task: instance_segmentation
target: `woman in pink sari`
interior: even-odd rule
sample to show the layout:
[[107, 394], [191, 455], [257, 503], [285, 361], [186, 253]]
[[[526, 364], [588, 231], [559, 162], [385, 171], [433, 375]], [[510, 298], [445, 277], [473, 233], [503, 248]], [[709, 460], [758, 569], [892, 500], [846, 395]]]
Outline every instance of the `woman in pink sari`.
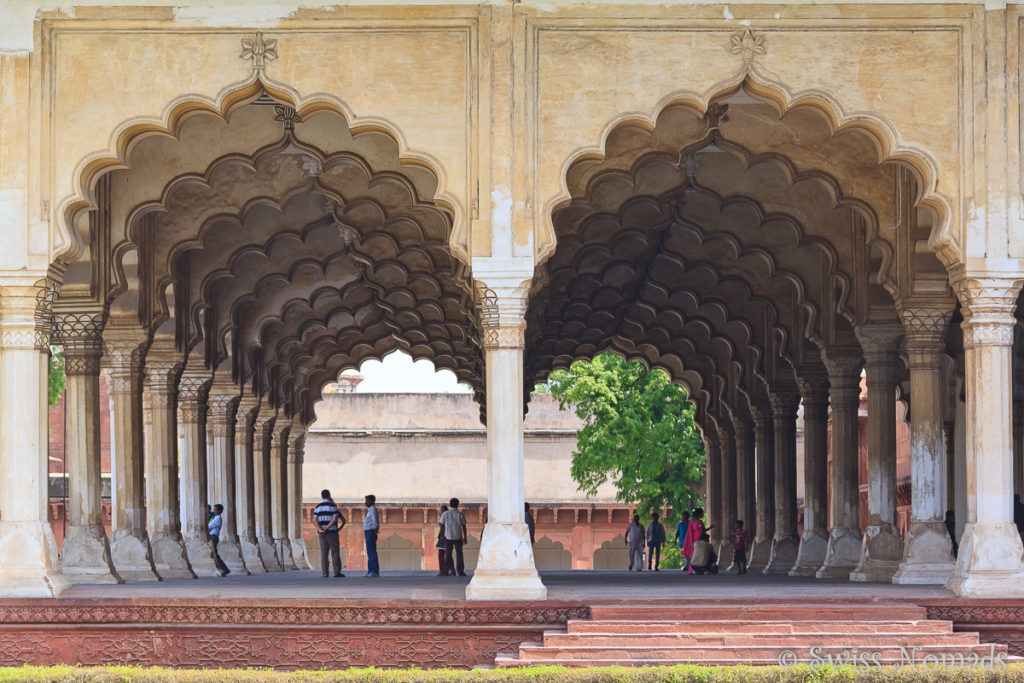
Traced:
[[693, 550], [695, 542], [700, 539], [701, 535], [706, 531], [703, 520], [704, 510], [700, 508], [695, 508], [691, 517], [684, 542], [681, 552], [682, 557], [686, 560], [686, 564], [689, 569], [689, 574], [694, 574], [694, 571], [689, 561], [693, 554]]

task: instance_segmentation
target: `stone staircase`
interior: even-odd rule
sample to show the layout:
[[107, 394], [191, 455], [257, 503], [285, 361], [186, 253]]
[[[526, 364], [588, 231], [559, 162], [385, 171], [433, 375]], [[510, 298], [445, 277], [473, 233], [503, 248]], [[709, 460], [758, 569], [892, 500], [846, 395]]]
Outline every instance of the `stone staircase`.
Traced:
[[592, 605], [591, 620], [569, 620], [564, 631], [544, 631], [543, 642], [521, 644], [517, 656], [499, 656], [494, 664], [499, 667], [542, 665], [593, 666], [623, 665], [634, 666], [689, 664], [712, 665], [748, 664], [765, 665], [808, 663], [822, 666], [852, 664], [862, 667], [916, 663], [950, 667], [997, 666], [1006, 658], [1006, 645], [980, 644], [977, 633], [952, 632], [952, 622], [927, 619], [925, 608], [910, 604], [836, 603], [751, 604], [713, 602], [683, 605], [638, 604]]

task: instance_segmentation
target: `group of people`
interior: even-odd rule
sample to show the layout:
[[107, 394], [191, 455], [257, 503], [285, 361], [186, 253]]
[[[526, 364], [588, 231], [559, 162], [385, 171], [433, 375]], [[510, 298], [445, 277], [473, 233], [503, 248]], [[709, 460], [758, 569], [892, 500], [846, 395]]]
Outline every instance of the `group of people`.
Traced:
[[[704, 512], [703, 508], [696, 508], [691, 515], [685, 512], [676, 529], [675, 536], [684, 564], [683, 568], [690, 574], [718, 574], [718, 555], [711, 544], [708, 532], [714, 525], [706, 527], [703, 520]], [[647, 551], [647, 570], [660, 571], [661, 548], [667, 541], [665, 526], [660, 521], [660, 514], [655, 512], [646, 528], [642, 526], [640, 515], [635, 515], [625, 534], [625, 541], [629, 549], [629, 571], [643, 571], [645, 546]], [[748, 536], [743, 520], [738, 520], [732, 534], [731, 540], [733, 544], [733, 563], [738, 574], [746, 574]]]
[[[322, 578], [330, 577], [329, 566], [333, 566], [333, 577], [343, 578], [340, 550], [340, 532], [348, 522], [336, 505], [328, 489], [323, 489], [321, 493], [322, 500], [314, 510], [313, 519], [319, 538], [321, 557]], [[377, 545], [379, 535], [380, 523], [375, 496], [371, 494], [364, 497], [364, 504], [366, 509], [363, 519], [363, 528], [367, 557], [367, 569], [365, 577], [379, 577], [380, 573]]]

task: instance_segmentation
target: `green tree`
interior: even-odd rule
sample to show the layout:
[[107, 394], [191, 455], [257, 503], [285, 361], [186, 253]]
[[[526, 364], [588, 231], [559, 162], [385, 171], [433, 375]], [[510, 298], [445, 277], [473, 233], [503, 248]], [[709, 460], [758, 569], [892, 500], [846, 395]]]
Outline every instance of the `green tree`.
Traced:
[[[571, 475], [586, 495], [596, 495], [599, 486], [610, 480], [614, 483], [620, 501], [636, 504], [646, 518], [651, 512], [669, 509], [677, 512], [699, 506], [701, 501], [696, 487], [705, 473], [705, 455], [702, 440], [693, 421], [693, 408], [683, 387], [672, 383], [664, 371], [647, 369], [640, 361], [627, 362], [608, 350], [590, 361], [576, 361], [566, 370], [555, 370], [538, 390], [551, 393], [563, 409], [572, 408], [585, 425], [578, 431], [577, 447], [573, 454]], [[666, 527], [671, 545], [674, 524], [666, 518]]]
[[64, 393], [66, 381], [64, 357], [60, 348], [56, 346], [51, 346], [50, 351], [48, 381], [48, 403], [51, 407], [56, 404]]

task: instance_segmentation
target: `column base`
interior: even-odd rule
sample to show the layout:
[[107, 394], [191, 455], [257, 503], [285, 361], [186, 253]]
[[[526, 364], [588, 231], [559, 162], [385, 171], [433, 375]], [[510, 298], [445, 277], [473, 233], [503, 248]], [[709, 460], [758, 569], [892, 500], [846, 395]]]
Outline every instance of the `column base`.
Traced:
[[797, 557], [800, 543], [799, 537], [795, 534], [776, 534], [773, 541], [769, 562], [762, 571], [763, 574], [787, 574], [793, 567]]
[[69, 587], [70, 583], [61, 573], [55, 539], [49, 524], [45, 522], [31, 522], [5, 521], [0, 523], [0, 597], [21, 598], [55, 597]]
[[313, 568], [308, 560], [305, 541], [301, 538], [297, 539], [290, 539], [291, 543], [293, 561], [299, 570], [309, 570]]
[[264, 569], [268, 572], [275, 572], [285, 570], [277, 556], [277, 550], [276, 545], [272, 539], [268, 537], [258, 538], [260, 554], [263, 564]]
[[721, 571], [728, 571], [732, 569], [734, 553], [734, 545], [731, 539], [721, 540], [718, 550], [718, 565]]
[[156, 532], [150, 539], [150, 545], [155, 571], [164, 579], [193, 579], [197, 578], [190, 565], [184, 543], [180, 535]]
[[960, 597], [973, 598], [1011, 598], [1024, 597], [1024, 562], [1022, 558], [1024, 551], [1019, 533], [1012, 522], [991, 524], [966, 524], [953, 576], [945, 586]]
[[542, 582], [536, 569], [532, 546], [529, 541], [528, 526], [524, 523], [509, 523], [487, 522], [483, 530], [477, 567], [466, 590], [466, 599], [471, 600], [547, 600], [547, 590]]
[[263, 573], [267, 571], [261, 554], [261, 550], [259, 545], [255, 538], [247, 538], [239, 537], [239, 544], [245, 566], [250, 573]]
[[897, 529], [892, 524], [868, 525], [864, 535], [860, 562], [850, 575], [850, 581], [861, 582], [890, 582], [898, 569], [903, 556], [903, 541]]
[[286, 538], [281, 538], [275, 539], [275, 544], [277, 548], [277, 555], [283, 570], [298, 570], [292, 554], [291, 539]]
[[110, 542], [110, 549], [112, 562], [118, 574], [126, 581], [161, 581], [161, 577], [155, 569], [148, 537], [144, 530], [119, 529], [113, 533]]
[[825, 559], [821, 567], [814, 576], [820, 579], [829, 578], [849, 580], [850, 575], [859, 562], [862, 543], [862, 538], [860, 530], [855, 528], [834, 528], [830, 530]]
[[828, 545], [828, 535], [823, 531], [805, 531], [801, 538], [796, 560], [793, 567], [789, 572], [789, 576], [804, 576], [813, 577], [822, 566], [824, 562]]
[[771, 555], [772, 537], [756, 537], [752, 544], [748, 561], [748, 571], [753, 572], [757, 572], [762, 571], [768, 565]]
[[217, 550], [221, 558], [231, 571], [232, 573], [245, 576], [250, 574], [246, 564], [243, 558], [241, 548], [237, 538], [226, 538], [222, 537], [218, 543]]
[[72, 525], [67, 528], [60, 555], [62, 573], [73, 583], [121, 584], [125, 581], [115, 570], [111, 561], [110, 547], [103, 527], [99, 525]]
[[955, 562], [952, 551], [952, 545], [944, 522], [936, 520], [923, 522], [911, 522], [904, 548], [904, 557], [892, 580], [896, 584], [946, 584], [952, 576]]
[[212, 543], [207, 536], [185, 536], [184, 543], [189, 563], [194, 574], [199, 578], [219, 577], [222, 575], [216, 565]]

